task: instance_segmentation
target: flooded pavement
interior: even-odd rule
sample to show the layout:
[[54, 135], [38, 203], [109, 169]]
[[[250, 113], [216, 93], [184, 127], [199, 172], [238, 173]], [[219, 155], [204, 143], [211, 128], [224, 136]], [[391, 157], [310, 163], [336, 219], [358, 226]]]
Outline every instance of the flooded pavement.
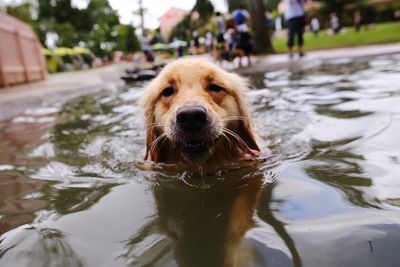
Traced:
[[140, 85], [83, 96], [63, 104], [28, 110], [22, 115], [0, 123], [0, 262], [0, 266], [241, 266], [399, 266], [400, 218], [400, 96], [400, 56], [375, 57], [368, 61], [337, 60], [327, 62], [315, 70], [286, 70], [250, 75], [255, 87], [250, 91], [254, 122], [263, 150], [271, 149], [271, 158], [263, 162], [242, 162], [228, 164], [209, 174], [197, 169], [182, 171], [171, 166], [155, 165], [150, 169], [145, 167], [142, 160], [145, 150], [143, 119], [135, 102], [140, 94]]

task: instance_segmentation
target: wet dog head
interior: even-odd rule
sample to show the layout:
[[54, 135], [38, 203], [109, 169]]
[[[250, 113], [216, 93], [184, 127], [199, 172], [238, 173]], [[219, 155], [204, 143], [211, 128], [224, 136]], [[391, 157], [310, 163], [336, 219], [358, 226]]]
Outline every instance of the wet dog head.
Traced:
[[167, 65], [161, 73], [146, 88], [143, 96], [140, 101], [145, 110], [147, 138], [147, 152], [145, 158], [162, 162], [173, 163], [182, 160], [188, 162], [204, 162], [212, 158], [216, 159], [227, 158], [237, 158], [250, 151], [259, 151], [252, 132], [244, 99], [246, 84], [243, 79], [236, 75], [225, 71], [204, 59], [183, 59]]

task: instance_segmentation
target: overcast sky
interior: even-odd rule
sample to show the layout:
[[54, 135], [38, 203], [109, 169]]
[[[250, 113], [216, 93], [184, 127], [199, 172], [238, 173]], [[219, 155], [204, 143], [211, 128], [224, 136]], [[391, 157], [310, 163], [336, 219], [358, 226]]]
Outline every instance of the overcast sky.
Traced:
[[[178, 7], [183, 9], [190, 10], [194, 6], [195, 0], [143, 0], [143, 5], [147, 10], [145, 17], [145, 28], [155, 28], [159, 26], [158, 18], [159, 18], [171, 7]], [[121, 23], [125, 24], [132, 23], [132, 21], [135, 26], [139, 26], [140, 21], [139, 17], [134, 15], [133, 12], [138, 9], [138, 0], [108, 0], [113, 9], [117, 10], [120, 16]], [[225, 12], [227, 8], [225, 0], [211, 0], [214, 6], [217, 11]], [[71, 0], [72, 4], [80, 8], [85, 8], [90, 0]], [[13, 3], [19, 3], [28, 1], [31, 2], [35, 2], [35, 0], [0, 0], [1, 5]]]
[[[189, 10], [193, 7], [196, 0], [143, 0], [143, 5], [146, 9], [145, 20], [145, 28], [157, 28], [159, 25], [158, 19], [171, 7], [179, 7], [183, 9]], [[134, 26], [139, 26], [140, 21], [139, 17], [134, 15], [133, 12], [139, 8], [138, 0], [108, 0], [113, 9], [117, 10], [118, 14], [120, 15], [121, 23], [127, 24], [133, 22]], [[214, 6], [217, 11], [225, 12], [227, 11], [226, 0], [211, 0]], [[18, 4], [24, 2], [37, 2], [34, 0], [0, 0], [0, 6], [11, 3]], [[85, 8], [90, 0], [71, 0], [73, 5], [81, 8]]]
[[[158, 18], [159, 18], [171, 7], [178, 7], [183, 9], [190, 10], [194, 6], [195, 0], [143, 0], [143, 5], [147, 10], [145, 17], [145, 27], [150, 28], [155, 28], [159, 26]], [[133, 11], [138, 9], [138, 0], [109, 0], [112, 7], [117, 10], [120, 15], [121, 21], [123, 23], [130, 23], [133, 21], [135, 26], [138, 26], [140, 21], [138, 17], [132, 14]], [[211, 2], [213, 3], [216, 10], [224, 12], [227, 10], [225, 0], [212, 0]]]

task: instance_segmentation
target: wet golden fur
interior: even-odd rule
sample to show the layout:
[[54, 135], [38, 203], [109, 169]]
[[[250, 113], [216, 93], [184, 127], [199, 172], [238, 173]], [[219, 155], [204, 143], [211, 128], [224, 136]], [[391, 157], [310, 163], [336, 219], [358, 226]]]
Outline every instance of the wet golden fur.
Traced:
[[[167, 65], [156, 78], [147, 85], [140, 101], [145, 113], [146, 123], [146, 141], [147, 145], [145, 159], [159, 162], [170, 163], [186, 162], [179, 148], [174, 147], [174, 122], [178, 108], [189, 105], [200, 105], [206, 109], [212, 123], [213, 132], [211, 134], [221, 138], [214, 144], [209, 156], [202, 163], [215, 163], [227, 160], [235, 160], [251, 153], [259, 151], [252, 129], [245, 97], [247, 86], [246, 81], [238, 75], [227, 72], [205, 59], [181, 59]], [[164, 96], [163, 90], [170, 87], [174, 90], [171, 96]], [[210, 86], [216, 86], [223, 89], [215, 92]]]

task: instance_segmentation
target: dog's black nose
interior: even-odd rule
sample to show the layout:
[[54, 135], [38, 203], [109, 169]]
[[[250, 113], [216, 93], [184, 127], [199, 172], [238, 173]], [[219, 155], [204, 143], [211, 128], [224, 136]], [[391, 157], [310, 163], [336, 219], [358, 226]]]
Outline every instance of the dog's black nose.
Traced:
[[205, 108], [200, 106], [188, 106], [186, 107], [182, 107], [177, 110], [176, 117], [176, 121], [179, 128], [186, 131], [193, 131], [200, 130], [206, 126], [208, 121], [208, 119], [207, 112]]

